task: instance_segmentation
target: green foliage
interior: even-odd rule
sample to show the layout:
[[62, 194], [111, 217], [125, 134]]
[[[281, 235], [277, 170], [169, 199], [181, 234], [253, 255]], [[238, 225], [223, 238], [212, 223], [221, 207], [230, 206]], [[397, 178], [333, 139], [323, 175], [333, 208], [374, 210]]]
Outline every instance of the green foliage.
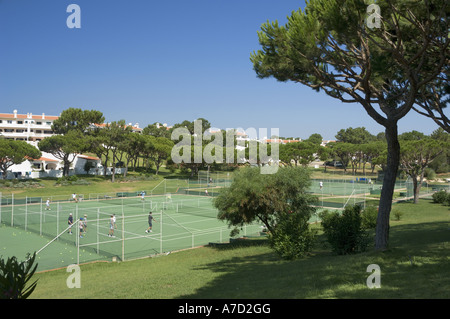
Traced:
[[126, 177], [122, 176], [117, 177], [117, 181], [122, 182], [127, 182], [146, 181], [159, 181], [158, 177], [149, 173], [141, 173], [138, 175], [127, 175]]
[[82, 134], [83, 133], [73, 130], [68, 132], [64, 135], [55, 135], [48, 137], [44, 139], [39, 142], [38, 146], [41, 151], [50, 153], [60, 160], [62, 160], [64, 165], [63, 172], [63, 176], [68, 176], [70, 166], [75, 158], [74, 154], [83, 152], [87, 147], [87, 143]]
[[35, 260], [36, 254], [32, 256], [27, 255], [27, 261], [23, 262], [19, 262], [15, 256], [9, 258], [5, 261], [0, 257], [0, 299], [25, 299], [29, 297], [36, 287], [37, 280], [30, 284], [29, 283], [37, 268], [37, 264], [33, 265]]
[[15, 179], [11, 180], [0, 180], [0, 187], [11, 188], [36, 188], [45, 187], [45, 185], [44, 184], [39, 182], [32, 179], [26, 180], [20, 180]]
[[312, 248], [315, 241], [317, 231], [310, 228], [307, 220], [301, 215], [303, 214], [293, 213], [283, 215], [276, 226], [275, 231], [269, 234], [269, 242], [272, 249], [282, 258], [288, 260], [293, 260], [305, 256]]
[[214, 199], [214, 205], [219, 211], [218, 218], [226, 221], [231, 226], [242, 226], [258, 220], [264, 224], [269, 231], [273, 232], [275, 226], [281, 217], [286, 213], [290, 211], [304, 215], [308, 219], [315, 210], [311, 206], [317, 199], [307, 193], [310, 183], [309, 174], [306, 169], [298, 167], [291, 167], [279, 168], [277, 173], [273, 174], [261, 174], [260, 168], [254, 167], [243, 168], [236, 172], [233, 182], [230, 187], [223, 190], [219, 196]]
[[[437, 157], [445, 152], [450, 146], [449, 142], [438, 140], [425, 136], [421, 133], [414, 131], [412, 131], [407, 140], [402, 140], [401, 145], [400, 160], [401, 168], [410, 176], [412, 180], [417, 180], [419, 177], [419, 182], [414, 184], [414, 199], [417, 204], [418, 198], [418, 192], [428, 165]], [[428, 179], [432, 179], [435, 175], [433, 176], [434, 171], [429, 170], [427, 175]]]
[[293, 259], [301, 256], [310, 250], [314, 236], [310, 230], [307, 222], [315, 210], [311, 205], [317, 200], [306, 192], [310, 184], [309, 174], [306, 169], [297, 167], [280, 168], [276, 174], [261, 174], [260, 168], [243, 168], [237, 172], [230, 187], [223, 190], [219, 196], [215, 198], [214, 205], [219, 211], [218, 218], [227, 222], [229, 226], [240, 227], [258, 220], [264, 224], [270, 234], [270, 240], [272, 247], [282, 258]]
[[377, 221], [378, 211], [377, 207], [373, 206], [368, 206], [362, 211], [361, 215], [362, 221], [362, 227], [366, 229], [373, 229], [376, 227]]
[[321, 144], [323, 139], [322, 135], [318, 133], [313, 133], [315, 134], [311, 134], [308, 139], [305, 140], [305, 141], [316, 145], [320, 145]]
[[403, 215], [403, 212], [398, 209], [393, 209], [392, 212], [393, 217], [394, 215], [395, 220], [399, 221]]
[[55, 185], [60, 186], [79, 185], [88, 185], [91, 183], [84, 179], [82, 179], [74, 175], [70, 176], [64, 176], [60, 178], [59, 177], [55, 183]]
[[428, 180], [432, 180], [436, 179], [436, 171], [435, 173], [434, 169], [428, 167], [428, 168], [425, 169], [424, 174], [424, 175], [427, 179]]
[[154, 123], [148, 125], [144, 128], [142, 133], [145, 135], [151, 135], [157, 137], [165, 137], [170, 139], [170, 132], [167, 128], [166, 126], [161, 125], [158, 123]]
[[306, 166], [310, 163], [316, 159], [316, 155], [319, 151], [320, 147], [320, 143], [316, 144], [308, 141], [298, 142], [285, 144], [281, 144], [279, 152], [280, 152], [280, 160], [287, 165], [291, 165], [291, 161], [294, 161], [296, 165], [301, 165]]
[[15, 164], [19, 164], [23, 162], [28, 158], [37, 159], [41, 157], [41, 152], [33, 146], [24, 141], [18, 141], [0, 138], [0, 170], [3, 174], [3, 178], [6, 178], [8, 168]]
[[[388, 149], [384, 176], [385, 190], [380, 198], [381, 225], [377, 232], [376, 249], [386, 249], [388, 244], [388, 217], [392, 197], [394, 190], [393, 183], [399, 167], [398, 121], [409, 113], [415, 103], [422, 102], [429, 108], [422, 115], [445, 106], [440, 96], [448, 89], [448, 69], [447, 65], [448, 47], [448, 0], [421, 1], [399, 0], [394, 1], [376, 0], [382, 16], [379, 27], [372, 28], [367, 22], [367, 4], [360, 0], [308, 0], [304, 9], [292, 12], [287, 18], [287, 23], [282, 27], [277, 21], [264, 23], [258, 33], [260, 49], [252, 53], [250, 58], [254, 70], [259, 78], [274, 78], [279, 81], [298, 83], [346, 103], [359, 103], [370, 117], [385, 128]], [[352, 158], [345, 152], [342, 161], [345, 167]], [[362, 138], [363, 144], [368, 141]]]
[[[438, 174], [442, 173], [446, 173], [450, 171], [450, 149], [447, 148], [442, 154], [438, 156], [432, 161], [428, 167], [432, 169]], [[450, 142], [450, 133], [444, 131], [442, 127], [439, 127], [437, 130], [433, 131], [430, 137], [436, 140], [448, 142]]]
[[83, 168], [86, 173], [87, 175], [91, 169], [96, 167], [96, 163], [92, 161], [86, 161]]
[[346, 129], [342, 129], [336, 134], [335, 138], [336, 136], [337, 141], [346, 143], [355, 144], [363, 144], [375, 141], [376, 137], [371, 134], [371, 133], [367, 131], [365, 127], [360, 127], [354, 128], [350, 127]]
[[357, 253], [365, 251], [367, 248], [369, 243], [368, 236], [364, 228], [361, 213], [361, 207], [357, 206], [347, 206], [344, 210], [342, 214], [336, 212], [321, 214], [323, 230], [331, 247], [334, 252], [340, 255]]
[[417, 130], [413, 130], [409, 132], [405, 132], [399, 135], [399, 140], [408, 141], [415, 141], [422, 140], [426, 138], [426, 136], [424, 133], [416, 131]]
[[447, 197], [449, 197], [449, 194], [444, 190], [440, 190], [432, 195], [433, 202], [436, 203], [444, 204], [447, 200]]
[[84, 110], [77, 108], [69, 108], [61, 112], [63, 113], [54, 121], [52, 125], [52, 129], [55, 134], [66, 134], [71, 131], [76, 131], [82, 133], [89, 129], [92, 124], [102, 124], [105, 119], [102, 112], [94, 110]]

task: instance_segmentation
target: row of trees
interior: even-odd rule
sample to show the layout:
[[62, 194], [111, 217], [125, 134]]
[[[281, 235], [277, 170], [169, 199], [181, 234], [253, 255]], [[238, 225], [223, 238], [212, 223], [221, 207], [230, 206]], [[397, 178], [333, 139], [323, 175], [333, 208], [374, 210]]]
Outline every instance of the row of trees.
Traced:
[[2, 174], [2, 178], [6, 180], [8, 170], [12, 165], [19, 164], [27, 159], [35, 159], [41, 157], [41, 152], [37, 149], [31, 145], [24, 141], [18, 141], [7, 139], [0, 137], [0, 170]]
[[[215, 168], [238, 167], [240, 156], [248, 158], [252, 143], [256, 143], [257, 154], [259, 155], [259, 143], [252, 141], [246, 143], [246, 151], [241, 156], [236, 149], [236, 134], [232, 131], [233, 145], [233, 160], [227, 158], [226, 139], [221, 140], [222, 153], [217, 157], [223, 160], [221, 162], [207, 163], [203, 159], [201, 163], [190, 162], [175, 164], [171, 161], [171, 152], [174, 146], [180, 140], [172, 140], [172, 131], [179, 127], [186, 128], [194, 139], [194, 122], [184, 121], [169, 128], [154, 123], [143, 129], [143, 134], [134, 134], [124, 120], [102, 125], [92, 123], [103, 123], [104, 119], [102, 112], [91, 110], [84, 110], [70, 108], [62, 112], [58, 120], [54, 120], [53, 129], [56, 134], [40, 142], [39, 149], [52, 154], [64, 163], [63, 174], [67, 176], [71, 165], [77, 153], [92, 152], [102, 159], [106, 175], [108, 160], [112, 161], [112, 181], [114, 181], [117, 163], [127, 168], [131, 167], [135, 169], [140, 158], [148, 169], [155, 164], [157, 175], [164, 162], [170, 168], [182, 168], [191, 171], [191, 175], [197, 174], [198, 170], [211, 165]], [[281, 164], [287, 166], [307, 165], [319, 158], [324, 161], [332, 159], [342, 163], [345, 172], [350, 165], [353, 175], [362, 165], [363, 175], [369, 162], [372, 174], [377, 165], [384, 170], [387, 164], [387, 144], [384, 134], [372, 135], [363, 127], [342, 129], [336, 133], [336, 143], [330, 143], [325, 147], [321, 146], [322, 138], [317, 132], [304, 141], [279, 145], [279, 159]], [[442, 167], [447, 171], [449, 166], [449, 134], [440, 127], [429, 136], [416, 131], [404, 133], [398, 136], [402, 146], [400, 168], [411, 177], [414, 183], [414, 192], [416, 202], [427, 166], [434, 166], [438, 171]], [[40, 158], [41, 152], [25, 142], [1, 139], [1, 159], [0, 167], [4, 176], [11, 165], [18, 164], [27, 158]], [[211, 125], [206, 119], [200, 119], [202, 134], [206, 134]], [[202, 141], [203, 150], [210, 143], [217, 143], [214, 138]], [[191, 148], [190, 158], [194, 157], [194, 148]], [[222, 137], [230, 132], [221, 131]], [[258, 156], [256, 164], [260, 164]]]
[[136, 134], [132, 131], [132, 127], [126, 124], [125, 120], [116, 121], [103, 125], [104, 117], [101, 112], [94, 110], [84, 110], [72, 108], [63, 111], [58, 119], [53, 122], [52, 130], [56, 134], [39, 142], [39, 150], [52, 154], [64, 163], [63, 175], [68, 176], [70, 166], [74, 160], [76, 154], [88, 152], [96, 154], [102, 161], [105, 176], [108, 165], [108, 161], [112, 161], [112, 179], [114, 183], [117, 165], [136, 168], [139, 158], [144, 158], [147, 168], [153, 163], [156, 167], [156, 175], [165, 160], [170, 156], [170, 152], [174, 144], [170, 139], [160, 134], [155, 134], [149, 129], [144, 130], [144, 134]]
[[[350, 165], [353, 175], [362, 165], [362, 174], [366, 173], [366, 165], [370, 164], [371, 174], [378, 165], [382, 171], [386, 171], [387, 161], [387, 143], [383, 133], [374, 136], [363, 127], [349, 128], [340, 130], [336, 135], [337, 142], [330, 143], [325, 147], [313, 142], [309, 139], [299, 142], [285, 144], [280, 146], [280, 160], [284, 165], [291, 166], [301, 165], [306, 166], [318, 158], [322, 160], [334, 159], [341, 161], [345, 173]], [[406, 132], [399, 135], [400, 154], [399, 168], [413, 180], [414, 202], [417, 203], [420, 190], [427, 168], [433, 167], [439, 172], [447, 172], [450, 165], [450, 134], [439, 127], [429, 136], [417, 131]]]
[[[104, 117], [101, 112], [94, 110], [85, 110], [74, 108], [70, 108], [63, 111], [58, 119], [53, 122], [52, 130], [56, 134], [39, 142], [38, 146], [41, 151], [50, 153], [63, 162], [63, 175], [67, 176], [71, 165], [77, 154], [89, 152], [101, 157], [105, 176], [109, 160], [112, 164], [112, 181], [114, 182], [118, 164], [127, 168], [125, 174], [129, 167], [136, 168], [141, 158], [148, 170], [154, 164], [157, 175], [162, 165], [166, 164], [171, 169], [180, 168], [191, 171], [191, 176], [206, 165], [215, 165], [219, 166], [229, 164], [233, 166], [237, 163], [236, 155], [233, 162], [207, 164], [204, 160], [199, 163], [192, 161], [176, 164], [171, 159], [171, 153], [174, 145], [180, 141], [181, 137], [172, 138], [173, 131], [178, 128], [186, 128], [193, 139], [196, 133], [194, 129], [194, 121], [185, 120], [168, 128], [157, 123], [151, 124], [144, 128], [141, 135], [132, 131], [132, 127], [126, 124], [124, 120], [116, 121], [106, 124], [98, 124], [104, 122]], [[201, 134], [203, 135], [211, 126], [210, 122], [202, 117], [196, 120], [201, 122]], [[213, 137], [209, 141], [203, 141], [203, 149], [207, 147], [209, 143], [217, 143]], [[221, 145], [225, 155], [226, 151], [225, 138]], [[194, 158], [194, 148], [192, 148], [188, 158]], [[227, 134], [223, 130], [221, 134]], [[233, 145], [237, 145], [235, 139]], [[219, 158], [225, 158], [220, 154]]]

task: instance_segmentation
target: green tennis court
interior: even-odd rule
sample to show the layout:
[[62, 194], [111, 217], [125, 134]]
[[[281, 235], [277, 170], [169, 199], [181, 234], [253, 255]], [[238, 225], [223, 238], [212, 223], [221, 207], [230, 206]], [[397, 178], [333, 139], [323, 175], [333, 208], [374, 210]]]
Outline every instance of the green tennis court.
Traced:
[[[38, 251], [39, 270], [53, 269], [70, 265], [94, 261], [126, 260], [167, 253], [172, 251], [205, 245], [211, 242], [219, 242], [228, 241], [230, 229], [225, 223], [217, 219], [217, 210], [212, 206], [212, 197], [175, 194], [147, 197], [143, 200], [139, 197], [106, 198], [102, 199], [52, 203], [49, 210], [41, 203], [27, 203], [20, 205], [1, 205], [2, 232], [0, 236], [4, 246], [0, 253], [4, 256], [21, 256]], [[260, 225], [252, 225], [244, 228], [242, 235], [260, 234]], [[152, 226], [152, 232], [146, 234], [150, 210], [155, 220]], [[74, 224], [69, 228], [68, 219], [71, 213]], [[112, 215], [116, 219], [111, 229], [111, 220]]]

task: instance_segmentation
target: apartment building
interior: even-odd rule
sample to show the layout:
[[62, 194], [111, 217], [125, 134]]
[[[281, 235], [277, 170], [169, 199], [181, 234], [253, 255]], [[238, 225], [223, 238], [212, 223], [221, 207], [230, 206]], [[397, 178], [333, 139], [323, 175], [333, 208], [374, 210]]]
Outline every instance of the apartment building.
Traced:
[[22, 114], [18, 114], [17, 110], [14, 110], [13, 113], [0, 113], [0, 135], [7, 139], [22, 140], [29, 142], [36, 146], [39, 141], [54, 134], [53, 133], [51, 127], [54, 120], [58, 119], [58, 116], [50, 116], [43, 113], [40, 115], [33, 115], [32, 113]]
[[[0, 113], [0, 136], [7, 139], [22, 140], [38, 148], [38, 142], [53, 135], [52, 126], [53, 122], [60, 116], [50, 116], [43, 113], [40, 115], [33, 115], [32, 113], [22, 114], [18, 114], [17, 109], [11, 113]], [[42, 157], [38, 159], [28, 159], [20, 164], [10, 166], [8, 173], [7, 179], [17, 178], [62, 177], [62, 162], [50, 153], [42, 152]], [[97, 174], [103, 173], [102, 169], [95, 169], [101, 167], [100, 158], [88, 156], [81, 154], [72, 154], [75, 158], [69, 174], [85, 174], [84, 165], [87, 161], [95, 162], [95, 166], [90, 173]], [[139, 124], [132, 125], [131, 122], [132, 132], [138, 133], [142, 133], [142, 128], [139, 128]], [[107, 124], [96, 125], [103, 128]], [[110, 170], [106, 170], [109, 175]], [[120, 172], [121, 169], [115, 169]]]

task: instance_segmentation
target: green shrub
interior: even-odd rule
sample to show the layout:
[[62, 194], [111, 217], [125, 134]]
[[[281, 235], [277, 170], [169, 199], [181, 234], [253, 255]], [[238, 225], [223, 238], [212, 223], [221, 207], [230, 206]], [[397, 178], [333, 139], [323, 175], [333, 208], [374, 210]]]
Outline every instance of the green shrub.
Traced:
[[80, 185], [90, 185], [90, 181], [89, 183], [87, 180], [80, 178], [79, 178], [75, 175], [71, 175], [73, 176], [67, 176], [58, 178], [55, 184], [57, 186], [61, 186]]
[[394, 216], [395, 220], [399, 221], [400, 220], [402, 215], [403, 215], [403, 212], [397, 209], [393, 209], [391, 214]]
[[29, 180], [17, 180], [15, 179], [11, 181], [7, 180], [0, 180], [0, 187], [17, 188], [28, 188], [45, 187], [45, 185], [31, 179]]
[[444, 204], [447, 205], [449, 205], [450, 207], [450, 193], [447, 193], [446, 199], [444, 200]]
[[427, 179], [428, 180], [432, 180], [436, 179], [436, 173], [434, 169], [430, 168], [426, 168], [424, 174], [424, 175]]
[[437, 192], [436, 192], [432, 195], [432, 199], [434, 203], [438, 203], [443, 204], [447, 201], [448, 194], [445, 190], [441, 190]]
[[378, 210], [377, 207], [373, 206], [367, 206], [363, 211], [361, 216], [362, 218], [362, 227], [366, 229], [372, 229], [376, 228], [378, 214]]
[[9, 258], [5, 261], [0, 257], [0, 299], [25, 299], [29, 297], [34, 290], [37, 283], [36, 281], [31, 284], [28, 284], [35, 272], [38, 264], [33, 265], [35, 260], [36, 254], [32, 254], [31, 258], [28, 254], [26, 262], [19, 262], [15, 256]]
[[293, 260], [304, 256], [311, 251], [315, 241], [317, 231], [310, 229], [307, 218], [303, 215], [299, 213], [291, 213], [282, 216], [276, 226], [274, 232], [269, 234], [269, 243], [271, 248], [282, 258], [288, 260]]
[[322, 216], [322, 226], [328, 242], [331, 246], [333, 251], [339, 255], [356, 253], [364, 251], [368, 248], [369, 240], [368, 235], [363, 226], [361, 210], [360, 206], [347, 206], [344, 210], [342, 214], [336, 212], [324, 214]]

